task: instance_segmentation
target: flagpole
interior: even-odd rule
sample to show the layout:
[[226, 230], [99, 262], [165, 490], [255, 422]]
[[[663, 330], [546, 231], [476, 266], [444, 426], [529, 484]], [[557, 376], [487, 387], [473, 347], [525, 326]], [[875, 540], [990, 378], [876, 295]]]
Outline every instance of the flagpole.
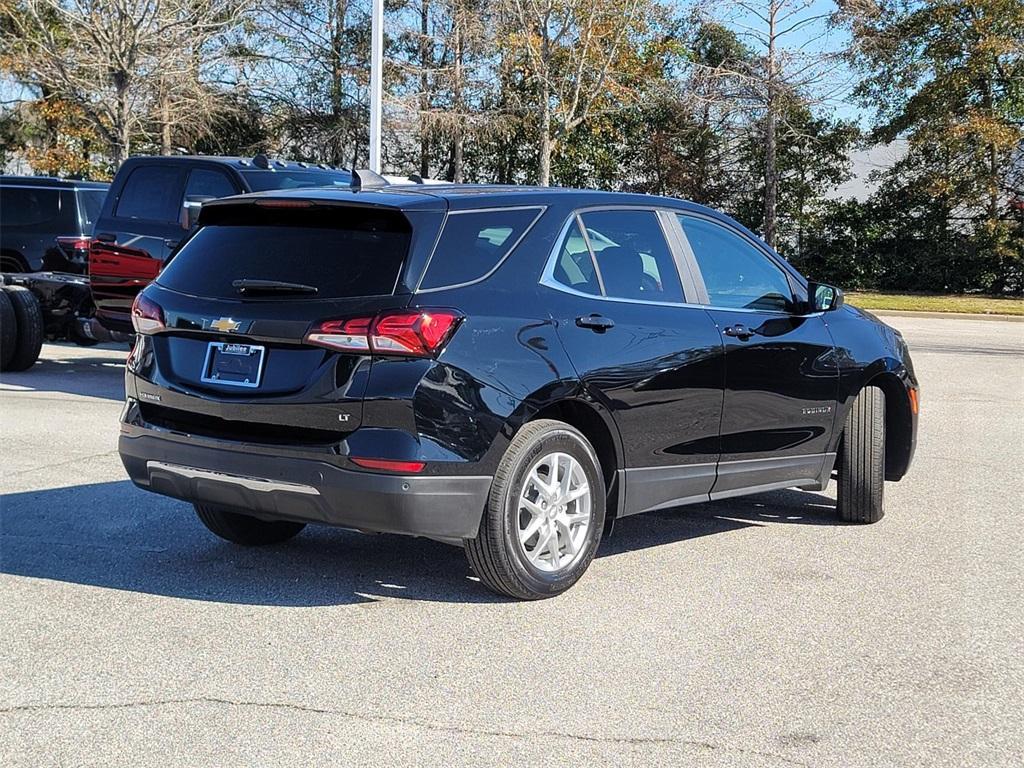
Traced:
[[383, 52], [383, 0], [372, 0], [371, 29], [370, 89], [369, 98], [370, 111], [369, 126], [369, 165], [371, 170], [377, 173], [381, 173], [381, 143]]

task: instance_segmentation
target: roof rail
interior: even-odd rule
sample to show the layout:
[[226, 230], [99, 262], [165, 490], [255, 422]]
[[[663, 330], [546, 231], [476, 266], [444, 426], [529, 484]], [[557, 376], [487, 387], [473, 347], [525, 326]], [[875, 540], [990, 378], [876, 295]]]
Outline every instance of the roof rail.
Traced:
[[430, 178], [426, 178], [418, 174], [412, 174], [408, 176], [408, 181], [416, 184], [425, 185], [437, 185], [442, 184], [446, 185], [452, 183], [445, 180], [441, 180]]
[[368, 189], [380, 189], [389, 186], [390, 182], [385, 178], [379, 174], [369, 169], [353, 169], [352, 174], [351, 188], [355, 190]]

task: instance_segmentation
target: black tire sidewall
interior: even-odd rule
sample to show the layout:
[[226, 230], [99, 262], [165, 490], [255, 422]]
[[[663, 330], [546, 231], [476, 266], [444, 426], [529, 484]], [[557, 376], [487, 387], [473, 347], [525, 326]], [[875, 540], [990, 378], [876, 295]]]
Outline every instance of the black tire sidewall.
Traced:
[[863, 524], [878, 522], [884, 516], [885, 466], [885, 394], [877, 387], [867, 387], [858, 394], [847, 416], [840, 453], [837, 504], [840, 517], [846, 522]]
[[[515, 575], [529, 591], [540, 594], [558, 594], [572, 586], [588, 568], [598, 548], [606, 514], [604, 484], [596, 455], [581, 435], [570, 429], [556, 427], [538, 436], [515, 457], [515, 463], [501, 501], [503, 514], [502, 536], [509, 563]], [[541, 572], [529, 563], [518, 541], [518, 500], [525, 477], [537, 459], [551, 452], [562, 452], [570, 455], [580, 462], [591, 489], [591, 521], [583, 555], [571, 568], [554, 573]]]
[[2, 289], [10, 301], [16, 320], [16, 337], [14, 345], [14, 351], [9, 360], [5, 362], [4, 371], [22, 371], [32, 367], [38, 358], [41, 350], [45, 330], [41, 307], [38, 300], [29, 289], [19, 286], [6, 286]]
[[17, 320], [12, 303], [6, 292], [0, 290], [0, 371], [5, 370], [15, 352], [17, 336]]
[[198, 518], [212, 533], [227, 541], [244, 546], [264, 546], [282, 543], [292, 538], [305, 528], [305, 524], [287, 520], [273, 521], [263, 520], [234, 510], [203, 504], [193, 504]]

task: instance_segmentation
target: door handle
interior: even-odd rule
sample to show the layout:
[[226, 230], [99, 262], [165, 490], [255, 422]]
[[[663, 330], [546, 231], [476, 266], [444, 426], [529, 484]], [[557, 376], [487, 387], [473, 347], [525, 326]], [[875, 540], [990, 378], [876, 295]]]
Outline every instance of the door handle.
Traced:
[[172, 250], [178, 246], [180, 240], [169, 239], [165, 239], [164, 244], [167, 248]]
[[575, 322], [578, 327], [591, 329], [598, 333], [602, 333], [615, 326], [613, 320], [597, 314], [577, 317]]
[[93, 238], [97, 241], [105, 243], [116, 243], [116, 235], [109, 233], [99, 233]]
[[733, 326], [729, 326], [724, 329], [724, 334], [731, 337], [735, 337], [741, 340], [747, 340], [757, 333], [755, 330], [749, 328], [742, 324], [737, 324]]

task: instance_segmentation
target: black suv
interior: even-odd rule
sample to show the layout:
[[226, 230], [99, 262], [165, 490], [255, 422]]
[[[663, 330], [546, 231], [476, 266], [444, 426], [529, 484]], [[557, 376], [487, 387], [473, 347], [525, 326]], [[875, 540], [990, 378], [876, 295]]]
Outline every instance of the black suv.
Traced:
[[220, 537], [246, 545], [284, 542], [310, 523], [419, 535], [463, 545], [479, 580], [500, 593], [527, 599], [558, 594], [581, 577], [615, 518], [641, 512], [794, 486], [821, 490], [837, 471], [841, 518], [872, 523], [882, 516], [883, 479], [900, 480], [912, 461], [917, 425], [918, 389], [906, 344], [897, 331], [843, 303], [840, 290], [808, 281], [752, 234], [721, 214], [688, 202], [642, 195], [514, 187], [409, 185], [241, 196], [204, 205], [197, 229], [132, 307], [138, 340], [129, 358], [119, 451], [135, 485], [192, 502], [202, 522]]
[[68, 180], [48, 177], [0, 176], [0, 272], [23, 273], [45, 270], [84, 274], [86, 270], [90, 235], [108, 189], [107, 183]]
[[89, 262], [89, 271], [97, 320], [110, 331], [128, 332], [132, 330], [129, 311], [136, 294], [156, 276], [162, 263], [192, 228], [202, 204], [213, 199], [245, 193], [276, 189], [293, 189], [337, 185], [348, 188], [352, 177], [348, 171], [327, 166], [285, 161], [258, 155], [252, 158], [205, 156], [140, 156], [129, 158], [119, 168], [95, 228]]

